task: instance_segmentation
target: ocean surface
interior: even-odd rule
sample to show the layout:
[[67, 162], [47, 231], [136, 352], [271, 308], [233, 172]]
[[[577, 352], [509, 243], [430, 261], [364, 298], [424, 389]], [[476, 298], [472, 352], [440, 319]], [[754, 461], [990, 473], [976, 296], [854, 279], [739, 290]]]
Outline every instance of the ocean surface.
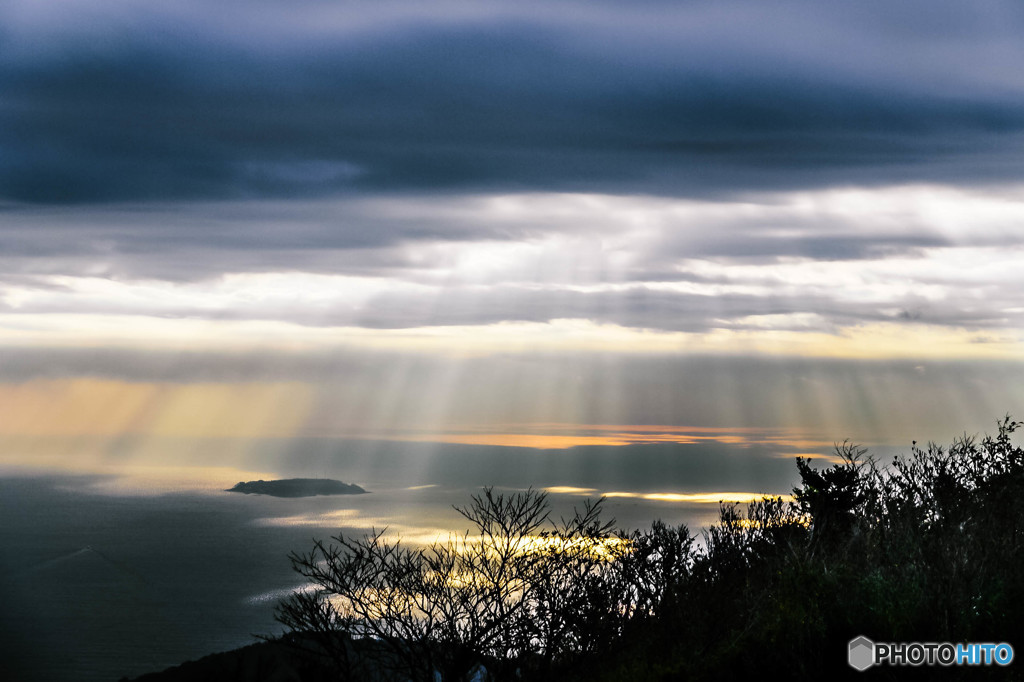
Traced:
[[[114, 680], [160, 670], [207, 654], [251, 644], [257, 636], [281, 632], [273, 616], [275, 602], [304, 583], [291, 569], [288, 553], [309, 549], [313, 539], [386, 527], [409, 542], [427, 542], [451, 530], [464, 531], [468, 524], [451, 507], [464, 504], [487, 483], [512, 491], [525, 488], [555, 486], [551, 499], [555, 517], [568, 513], [586, 497], [609, 491], [635, 492], [606, 500], [606, 516], [626, 528], [647, 527], [655, 517], [697, 529], [717, 518], [718, 505], [643, 496], [681, 489], [667, 463], [657, 458], [689, 456], [677, 450], [649, 450], [608, 469], [600, 456], [589, 460], [578, 452], [533, 471], [521, 453], [488, 462], [472, 452], [455, 453], [448, 461], [413, 470], [382, 455], [375, 469], [326, 471], [332, 477], [361, 485], [372, 492], [365, 495], [286, 499], [224, 492], [241, 479], [231, 470], [196, 467], [170, 475], [125, 468], [125, 475], [4, 470], [0, 486], [0, 656], [5, 680], [73, 681]], [[724, 480], [691, 485], [688, 490], [736, 490], [760, 476], [762, 492], [786, 492], [793, 467], [791, 461], [778, 470], [725, 469]], [[277, 465], [274, 473], [283, 476], [308, 474]]]

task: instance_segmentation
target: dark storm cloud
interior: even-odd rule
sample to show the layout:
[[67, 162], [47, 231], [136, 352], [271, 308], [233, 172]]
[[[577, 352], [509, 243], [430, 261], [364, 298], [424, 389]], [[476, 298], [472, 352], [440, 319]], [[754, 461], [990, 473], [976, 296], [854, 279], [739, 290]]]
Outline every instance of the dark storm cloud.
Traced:
[[0, 197], [46, 203], [144, 199], [290, 197], [368, 190], [581, 189], [687, 194], [835, 183], [1019, 178], [1024, 87], [1012, 64], [1021, 64], [1022, 13], [1014, 3], [901, 4], [816, 2], [732, 3], [638, 4], [438, 5], [429, 13], [413, 6], [258, 3], [211, 6], [181, 2], [146, 12], [129, 3], [97, 3], [90, 13], [63, 3], [14, 3], [1, 16]]

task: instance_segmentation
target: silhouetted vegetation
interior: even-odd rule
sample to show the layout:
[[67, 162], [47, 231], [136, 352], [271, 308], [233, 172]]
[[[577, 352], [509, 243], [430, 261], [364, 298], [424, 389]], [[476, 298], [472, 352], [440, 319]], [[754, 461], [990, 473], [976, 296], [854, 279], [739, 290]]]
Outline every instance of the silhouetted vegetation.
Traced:
[[799, 679], [868, 674], [876, 677], [1013, 675], [1016, 668], [878, 668], [858, 674], [846, 665], [846, 642], [861, 633], [876, 641], [1020, 642], [1024, 603], [1024, 450], [1011, 444], [1011, 434], [1022, 425], [1006, 417], [994, 437], [962, 437], [946, 449], [929, 443], [883, 467], [849, 442], [836, 446], [834, 463], [820, 470], [804, 459], [796, 460], [801, 482], [791, 499], [765, 498], [746, 507], [723, 503], [719, 523], [695, 537], [688, 529], [655, 522], [649, 530], [626, 533], [601, 520], [601, 502], [587, 505], [570, 519], [552, 522], [544, 493], [533, 491], [505, 496], [486, 489], [461, 511], [475, 530], [426, 547], [406, 547], [378, 532], [357, 540], [341, 536], [290, 558], [312, 588], [280, 604], [278, 617], [337, 679], [469, 680], [484, 667], [492, 680], [679, 680], [734, 679], [744, 675], [782, 674]]

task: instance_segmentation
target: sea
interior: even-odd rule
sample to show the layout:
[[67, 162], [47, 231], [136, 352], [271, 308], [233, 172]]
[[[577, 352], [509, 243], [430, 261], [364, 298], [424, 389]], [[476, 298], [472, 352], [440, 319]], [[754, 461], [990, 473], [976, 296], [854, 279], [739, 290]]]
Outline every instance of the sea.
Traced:
[[[428, 543], [469, 526], [453, 507], [465, 504], [487, 484], [509, 494], [529, 488], [549, 489], [554, 519], [568, 514], [586, 498], [616, 492], [604, 502], [604, 514], [623, 528], [645, 528], [656, 518], [698, 531], [718, 518], [718, 503], [686, 501], [681, 494], [704, 490], [757, 490], [768, 493], [789, 492], [796, 468], [764, 453], [737, 453], [653, 445], [646, 449], [618, 452], [615, 460], [599, 449], [546, 454], [514, 449], [454, 448], [431, 452], [427, 465], [422, 452], [378, 453], [373, 466], [323, 466], [315, 473], [364, 486], [368, 494], [287, 499], [225, 491], [248, 476], [310, 476], [309, 466], [280, 464], [252, 471], [221, 467], [123, 466], [98, 472], [70, 472], [19, 467], [0, 467], [0, 678], [5, 680], [114, 681], [164, 669], [212, 653], [234, 649], [283, 632], [273, 616], [276, 603], [305, 583], [292, 569], [288, 554], [310, 550], [314, 540], [384, 529], [407, 544]], [[711, 464], [738, 457], [717, 469]]]

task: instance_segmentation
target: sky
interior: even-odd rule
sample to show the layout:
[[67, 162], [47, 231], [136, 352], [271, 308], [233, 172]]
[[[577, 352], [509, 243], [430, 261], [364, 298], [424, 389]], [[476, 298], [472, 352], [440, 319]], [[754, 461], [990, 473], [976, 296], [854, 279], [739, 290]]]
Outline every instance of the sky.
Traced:
[[[466, 447], [514, 462], [527, 451], [596, 452], [622, 476], [635, 465], [648, 477], [633, 488], [667, 494], [756, 488], [759, 482], [737, 474], [745, 457], [823, 456], [845, 438], [881, 448], [990, 430], [1004, 413], [1024, 414], [1024, 6], [1015, 0], [875, 1], [423, 2], [8, 0], [0, 6], [0, 464], [77, 470], [116, 469], [135, 462], [263, 467], [356, 442], [407, 446], [418, 460]], [[556, 481], [537, 467], [535, 484], [614, 492], [618, 488], [560, 462]], [[666, 446], [697, 455], [682, 464], [658, 455]], [[781, 474], [765, 474], [765, 488], [786, 491]], [[712, 455], [725, 446], [739, 459]]]

